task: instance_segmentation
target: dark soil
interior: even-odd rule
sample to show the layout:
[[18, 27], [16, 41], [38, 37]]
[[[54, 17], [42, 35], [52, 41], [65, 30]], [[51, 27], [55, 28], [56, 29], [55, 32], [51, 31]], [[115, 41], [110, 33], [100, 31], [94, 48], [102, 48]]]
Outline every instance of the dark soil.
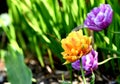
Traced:
[[[67, 70], [66, 66], [62, 65], [62, 63], [58, 61], [59, 62], [54, 62], [55, 67], [53, 70], [50, 66], [48, 62], [49, 61], [45, 62], [46, 64], [44, 68], [40, 66], [40, 65], [37, 59], [35, 58], [26, 58], [25, 61], [27, 65], [31, 70], [33, 75], [34, 80], [32, 84], [63, 84], [62, 81], [63, 83], [62, 78], [63, 75], [64, 77], [64, 84], [69, 84], [72, 78], [72, 84], [82, 84], [82, 79], [80, 74], [81, 73], [72, 69], [72, 77], [71, 79], [69, 70]], [[95, 71], [95, 75], [96, 81], [95, 79], [95, 84], [120, 84], [117, 81], [119, 74], [114, 72], [110, 69], [107, 71], [104, 69], [105, 67], [106, 66], [102, 65]], [[4, 62], [2, 61], [0, 61], [0, 84], [5, 84], [5, 82], [9, 82], [7, 80], [7, 77], [5, 69]], [[86, 80], [88, 81], [88, 84], [90, 83], [91, 75], [92, 74], [90, 74], [86, 76]], [[49, 59], [44, 58], [47, 60]]]

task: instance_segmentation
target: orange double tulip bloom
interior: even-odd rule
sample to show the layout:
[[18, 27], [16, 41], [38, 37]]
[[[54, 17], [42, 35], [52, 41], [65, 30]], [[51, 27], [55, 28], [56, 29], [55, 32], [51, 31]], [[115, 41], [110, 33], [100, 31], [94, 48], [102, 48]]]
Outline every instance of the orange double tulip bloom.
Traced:
[[92, 50], [91, 41], [91, 37], [90, 37], [83, 35], [82, 30], [78, 30], [80, 31], [72, 31], [66, 38], [62, 39], [61, 44], [62, 42], [62, 47], [64, 50], [65, 51], [60, 54], [62, 54], [64, 59], [66, 59], [66, 62], [63, 64], [65, 64], [69, 63], [74, 62], [79, 59], [84, 55], [85, 55], [91, 51]]

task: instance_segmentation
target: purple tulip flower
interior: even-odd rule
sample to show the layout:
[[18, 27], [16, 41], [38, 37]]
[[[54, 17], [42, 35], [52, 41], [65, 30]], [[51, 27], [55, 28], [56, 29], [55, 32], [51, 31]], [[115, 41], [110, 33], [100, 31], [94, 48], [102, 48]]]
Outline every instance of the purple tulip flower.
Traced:
[[87, 27], [92, 30], [96, 31], [100, 31], [108, 27], [112, 21], [113, 13], [113, 11], [110, 5], [108, 4], [102, 4], [98, 7], [93, 8], [93, 10], [89, 11], [91, 12], [87, 14], [87, 17], [84, 23], [84, 26]]
[[[90, 72], [92, 71], [90, 70], [94, 70], [98, 68], [98, 52], [97, 52], [92, 49], [90, 53], [82, 57], [82, 66], [85, 71]], [[72, 67], [76, 70], [80, 70], [80, 60], [78, 60], [72, 63]]]

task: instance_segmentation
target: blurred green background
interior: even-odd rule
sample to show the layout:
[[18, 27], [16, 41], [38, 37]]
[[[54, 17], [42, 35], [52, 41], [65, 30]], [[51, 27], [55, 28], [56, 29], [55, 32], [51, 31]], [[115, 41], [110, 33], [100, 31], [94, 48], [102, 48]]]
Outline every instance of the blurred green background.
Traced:
[[[71, 31], [71, 30], [80, 25], [83, 24], [88, 12], [93, 8], [98, 6], [103, 3], [105, 3], [110, 4], [113, 9], [114, 14], [113, 16], [113, 20], [110, 26], [105, 30], [98, 32], [93, 32], [92, 37], [93, 35], [94, 41], [94, 48], [98, 51], [99, 55], [99, 62], [112, 57], [120, 57], [120, 5], [120, 1], [118, 0], [6, 0], [8, 8], [8, 13], [1, 14], [0, 17], [0, 58], [4, 60], [5, 61], [5, 65], [7, 69], [8, 80], [13, 84], [25, 84], [31, 84], [32, 82], [32, 74], [31, 70], [27, 67], [25, 62], [24, 61], [25, 59], [30, 58], [36, 58], [39, 62], [40, 65], [43, 69], [46, 65], [46, 60], [45, 58], [47, 57], [50, 66], [52, 70], [56, 70], [55, 64], [59, 65], [60, 67], [58, 68], [62, 68], [64, 60], [63, 59], [61, 53], [63, 50], [61, 46], [61, 39], [66, 37]], [[102, 65], [100, 65], [99, 69], [100, 73], [104, 73], [113, 75], [114, 74], [116, 80], [120, 83], [119, 77], [120, 69], [120, 60], [118, 59], [114, 59], [116, 60], [111, 60], [108, 62]], [[82, 29], [84, 32], [84, 34], [89, 35], [90, 30], [86, 29]], [[68, 66], [68, 69], [70, 69], [70, 66]], [[108, 71], [111, 70], [110, 72]]]

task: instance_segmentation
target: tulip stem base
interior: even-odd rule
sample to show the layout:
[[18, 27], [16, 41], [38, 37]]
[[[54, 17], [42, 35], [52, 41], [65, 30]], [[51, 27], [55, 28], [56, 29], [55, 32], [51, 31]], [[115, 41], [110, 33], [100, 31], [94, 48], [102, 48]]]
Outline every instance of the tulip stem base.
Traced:
[[80, 60], [80, 68], [83, 80], [84, 84], [86, 84], [86, 81], [84, 71], [82, 65], [82, 60]]

